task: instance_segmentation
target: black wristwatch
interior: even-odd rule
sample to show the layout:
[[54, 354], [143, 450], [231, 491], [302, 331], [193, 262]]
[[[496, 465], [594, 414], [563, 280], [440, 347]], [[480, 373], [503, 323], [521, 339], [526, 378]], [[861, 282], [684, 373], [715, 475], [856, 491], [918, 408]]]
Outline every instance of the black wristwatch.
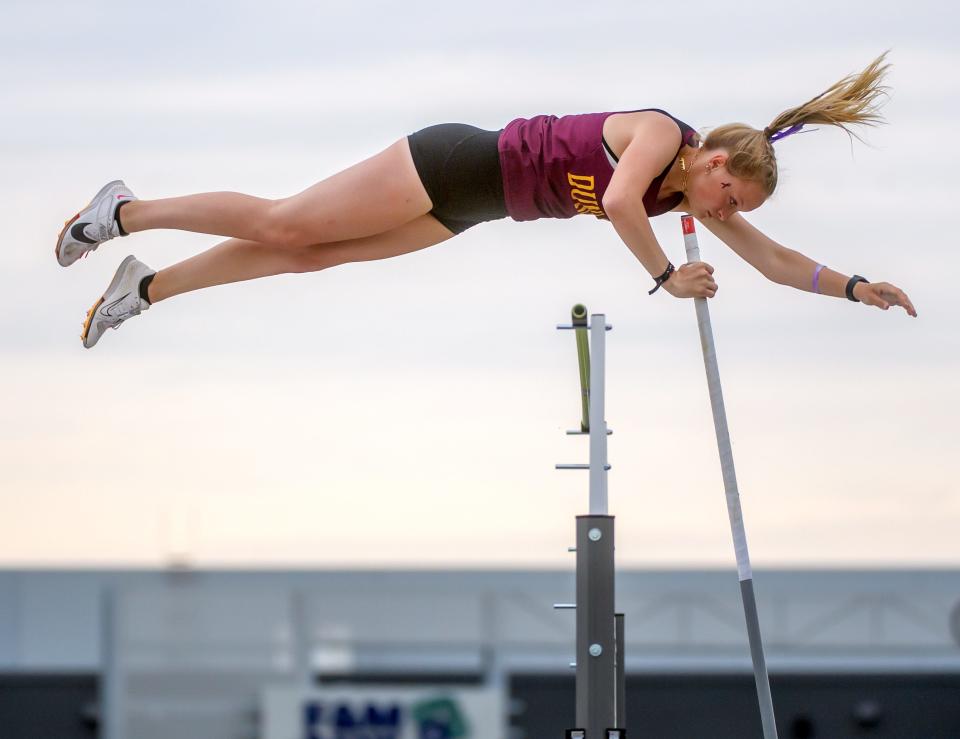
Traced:
[[856, 284], [860, 282], [868, 283], [870, 282], [863, 277], [858, 275], [853, 275], [847, 283], [845, 291], [847, 299], [854, 302], [861, 302], [853, 295], [853, 289]]

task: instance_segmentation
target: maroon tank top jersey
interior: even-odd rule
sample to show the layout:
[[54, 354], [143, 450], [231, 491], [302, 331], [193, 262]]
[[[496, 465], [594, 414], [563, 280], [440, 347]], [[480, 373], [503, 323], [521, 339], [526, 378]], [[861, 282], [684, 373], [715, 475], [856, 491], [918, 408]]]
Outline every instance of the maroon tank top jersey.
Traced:
[[[568, 218], [580, 214], [590, 214], [606, 220], [602, 205], [602, 199], [614, 172], [613, 155], [605, 146], [602, 133], [605, 120], [616, 112], [606, 112], [558, 117], [544, 115], [511, 121], [499, 136], [498, 148], [503, 180], [506, 210], [513, 220], [522, 221], [544, 218]], [[683, 195], [677, 192], [664, 201], [658, 201], [659, 191], [672, 163], [652, 183], [642, 199], [648, 216], [652, 217], [670, 211], [682, 202]], [[675, 121], [681, 131], [682, 144], [693, 145], [697, 135], [694, 129], [660, 109], [646, 109], [662, 113]]]

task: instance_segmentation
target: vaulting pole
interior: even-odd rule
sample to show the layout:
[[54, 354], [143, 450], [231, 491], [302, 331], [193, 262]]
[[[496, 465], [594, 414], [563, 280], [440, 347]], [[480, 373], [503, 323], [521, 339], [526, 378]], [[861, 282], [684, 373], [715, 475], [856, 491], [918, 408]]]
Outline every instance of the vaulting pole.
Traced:
[[[754, 593], [752, 574], [723, 398], [707, 298], [695, 298], [695, 305], [720, 459], [728, 512], [732, 533], [754, 674], [763, 730], [764, 739], [777, 739], [777, 730]], [[693, 217], [685, 214], [681, 220], [688, 263], [701, 261]]]

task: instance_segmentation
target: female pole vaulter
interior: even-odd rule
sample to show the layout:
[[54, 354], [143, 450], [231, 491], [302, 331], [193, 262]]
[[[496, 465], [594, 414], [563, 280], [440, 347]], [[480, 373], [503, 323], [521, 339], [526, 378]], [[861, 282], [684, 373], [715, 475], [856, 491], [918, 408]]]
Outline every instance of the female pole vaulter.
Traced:
[[679, 298], [714, 297], [718, 289], [711, 266], [701, 261], [674, 268], [655, 238], [648, 219], [672, 211], [689, 212], [746, 261], [775, 283], [884, 309], [899, 305], [912, 317], [918, 315], [907, 295], [894, 285], [834, 271], [764, 235], [740, 214], [760, 207], [775, 190], [779, 178], [774, 144], [813, 123], [837, 126], [852, 134], [850, 126], [882, 123], [877, 104], [887, 89], [881, 84], [888, 67], [883, 54], [860, 73], [847, 76], [807, 102], [778, 115], [762, 130], [737, 122], [712, 129], [703, 141], [691, 126], [660, 109], [515, 119], [496, 132], [454, 122], [431, 126], [399, 140], [380, 153], [285, 199], [270, 200], [233, 192], [204, 193], [157, 200], [141, 200], [119, 179], [104, 186], [84, 209], [67, 221], [56, 242], [56, 256], [61, 266], [69, 266], [110, 239], [152, 229], [175, 229], [228, 237], [225, 242], [186, 260], [155, 272], [132, 256], [124, 259], [103, 296], [88, 311], [81, 337], [85, 348], [94, 347], [107, 328], [115, 328], [154, 305], [180, 294], [222, 284], [282, 274], [316, 271], [347, 263], [389, 258], [439, 244], [479, 223], [509, 217], [517, 221], [590, 215], [608, 221], [653, 279], [655, 287]]

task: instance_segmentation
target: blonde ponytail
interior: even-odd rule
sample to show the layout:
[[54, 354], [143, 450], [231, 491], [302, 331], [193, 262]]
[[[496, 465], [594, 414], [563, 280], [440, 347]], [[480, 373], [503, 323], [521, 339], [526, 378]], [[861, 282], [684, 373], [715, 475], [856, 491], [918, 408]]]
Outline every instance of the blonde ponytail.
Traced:
[[859, 74], [849, 75], [833, 85], [824, 92], [801, 105], [783, 112], [765, 129], [764, 133], [768, 138], [785, 129], [801, 124], [822, 124], [838, 126], [852, 136], [860, 138], [848, 125], [878, 125], [884, 121], [879, 112], [882, 98], [888, 95], [888, 88], [881, 84], [890, 66], [884, 62], [889, 52], [884, 52]]
[[882, 83], [890, 65], [885, 62], [888, 51], [884, 52], [860, 73], [845, 77], [820, 94], [799, 106], [782, 112], [762, 131], [741, 123], [728, 124], [712, 130], [703, 144], [706, 149], [726, 149], [729, 156], [726, 169], [734, 176], [759, 182], [769, 197], [777, 186], [777, 166], [773, 142], [797, 132], [806, 124], [820, 124], [837, 126], [853, 137], [860, 138], [850, 127], [857, 125], [877, 125], [883, 122], [879, 109], [889, 90]]

